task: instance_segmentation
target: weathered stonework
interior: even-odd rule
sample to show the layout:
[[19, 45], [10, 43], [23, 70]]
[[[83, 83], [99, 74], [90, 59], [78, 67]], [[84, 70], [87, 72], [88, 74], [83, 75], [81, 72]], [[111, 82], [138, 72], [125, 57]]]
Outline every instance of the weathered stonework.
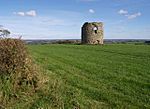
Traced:
[[85, 44], [103, 44], [103, 23], [101, 22], [92, 22], [90, 23], [86, 22], [82, 27], [82, 43]]

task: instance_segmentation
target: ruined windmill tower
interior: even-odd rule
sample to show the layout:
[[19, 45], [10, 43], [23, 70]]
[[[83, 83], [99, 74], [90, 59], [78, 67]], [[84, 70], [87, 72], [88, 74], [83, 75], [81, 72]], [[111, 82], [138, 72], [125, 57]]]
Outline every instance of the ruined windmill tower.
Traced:
[[85, 44], [103, 44], [103, 23], [101, 22], [90, 22], [92, 23], [86, 22], [82, 27], [82, 43]]

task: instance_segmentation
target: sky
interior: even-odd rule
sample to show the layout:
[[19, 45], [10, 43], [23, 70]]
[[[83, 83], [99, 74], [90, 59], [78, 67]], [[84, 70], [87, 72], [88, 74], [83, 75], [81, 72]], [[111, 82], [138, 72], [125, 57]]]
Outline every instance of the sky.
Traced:
[[0, 0], [0, 28], [4, 28], [8, 29], [11, 33], [11, 37], [15, 37], [16, 38], [22, 36], [23, 39], [81, 39], [81, 29], [82, 25], [86, 22], [104, 22], [104, 39], [150, 39], [150, 0]]

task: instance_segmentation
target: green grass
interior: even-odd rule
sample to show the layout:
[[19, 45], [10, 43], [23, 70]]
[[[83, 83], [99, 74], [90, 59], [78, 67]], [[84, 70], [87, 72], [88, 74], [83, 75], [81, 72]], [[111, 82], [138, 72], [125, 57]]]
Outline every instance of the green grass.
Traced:
[[[65, 109], [72, 109], [73, 107], [77, 107], [83, 109], [99, 109], [104, 108], [104, 109], [108, 108], [129, 109], [139, 109], [150, 108], [150, 46], [146, 45], [122, 44], [117, 44], [100, 46], [96, 45], [95, 46], [83, 45], [59, 45], [56, 44], [52, 45], [29, 45], [30, 52], [35, 60], [47, 73], [47, 74], [51, 80], [51, 76], [54, 76], [54, 79], [58, 78], [58, 81], [61, 81], [61, 88], [57, 87], [57, 93], [61, 93], [59, 95], [63, 103]], [[40, 100], [35, 105], [35, 107], [41, 107], [47, 105], [46, 101], [46, 97], [42, 96]]]

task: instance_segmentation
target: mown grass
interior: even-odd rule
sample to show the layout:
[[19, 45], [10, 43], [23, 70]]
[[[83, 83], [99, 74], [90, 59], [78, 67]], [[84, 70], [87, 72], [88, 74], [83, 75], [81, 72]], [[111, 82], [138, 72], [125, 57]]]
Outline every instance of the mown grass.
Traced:
[[[122, 109], [133, 109], [140, 108], [138, 109], [150, 108], [150, 46], [146, 45], [122, 44], [116, 44], [100, 46], [96, 45], [92, 46], [93, 45], [60, 45], [54, 44], [52, 45], [30, 45], [28, 46], [32, 55], [37, 63], [42, 67], [49, 76], [47, 77], [55, 80], [57, 78], [59, 83], [61, 80], [60, 90], [58, 86], [56, 93], [60, 93], [60, 97], [63, 102], [63, 108], [68, 109], [76, 108], [87, 109], [115, 108]], [[42, 107], [46, 105], [48, 108], [48, 103], [46, 102], [49, 96], [42, 96], [34, 107]]]

